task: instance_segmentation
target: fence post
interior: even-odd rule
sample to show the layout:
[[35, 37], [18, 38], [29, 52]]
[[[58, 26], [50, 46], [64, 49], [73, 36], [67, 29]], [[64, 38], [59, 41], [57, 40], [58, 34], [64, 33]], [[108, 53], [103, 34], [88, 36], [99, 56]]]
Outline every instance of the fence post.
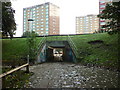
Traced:
[[27, 61], [28, 65], [26, 67], [26, 72], [29, 73], [29, 54], [27, 57]]

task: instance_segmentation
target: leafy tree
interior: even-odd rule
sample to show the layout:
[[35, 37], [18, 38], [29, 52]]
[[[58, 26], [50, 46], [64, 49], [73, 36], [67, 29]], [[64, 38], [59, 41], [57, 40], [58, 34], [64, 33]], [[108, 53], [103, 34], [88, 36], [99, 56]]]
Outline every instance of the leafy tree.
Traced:
[[106, 28], [106, 31], [110, 34], [118, 33], [120, 30], [120, 1], [118, 2], [116, 2], [108, 3], [105, 8], [102, 12], [102, 13], [97, 16], [100, 17], [102, 19], [108, 20], [107, 21], [107, 23], [105, 25], [104, 24], [102, 28]]
[[[29, 36], [31, 33], [31, 32], [27, 31], [25, 32], [24, 32], [22, 36], [25, 37]], [[35, 36], [40, 36], [38, 34], [33, 31], [32, 32], [33, 34], [34, 32]]]
[[34, 62], [35, 56], [36, 52], [35, 54], [36, 48], [36, 34], [33, 30], [32, 32], [27, 32], [27, 40], [26, 38], [28, 49], [28, 54], [30, 57], [30, 62]]
[[3, 36], [7, 37], [10, 36], [11, 39], [15, 33], [14, 32], [16, 29], [16, 25], [14, 17], [15, 10], [13, 10], [13, 8], [11, 6], [11, 2], [2, 2], [2, 36], [5, 37]]
[[31, 32], [27, 31], [25, 32], [24, 32], [22, 36], [24, 37], [28, 37], [27, 36], [31, 34], [29, 33]]

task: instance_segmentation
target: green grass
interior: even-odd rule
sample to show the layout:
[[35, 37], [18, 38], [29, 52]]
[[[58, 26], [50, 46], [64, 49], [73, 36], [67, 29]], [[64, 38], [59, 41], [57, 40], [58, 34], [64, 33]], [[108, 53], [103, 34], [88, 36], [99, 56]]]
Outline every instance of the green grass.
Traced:
[[[20, 70], [18, 71], [6, 76], [7, 77], [2, 78], [2, 88], [24, 88], [25, 83], [27, 85], [29, 81], [29, 77], [33, 75], [33, 73], [32, 72], [28, 73], [24, 72], [26, 71]], [[5, 72], [11, 69], [9, 68], [3, 68], [3, 72]], [[22, 78], [21, 76], [22, 74]]]
[[[109, 35], [106, 33], [98, 33], [100, 34], [96, 34], [82, 35], [70, 36], [73, 41], [75, 44], [78, 50], [78, 62], [85, 63], [97, 64], [100, 65], [110, 67], [114, 67], [116, 68], [118, 64], [118, 34], [113, 35]], [[16, 60], [14, 59], [20, 56], [26, 55], [27, 51], [27, 50], [24, 49], [27, 48], [26, 41], [26, 39], [24, 38], [18, 38], [16, 39], [11, 40], [9, 39], [5, 39], [1, 40], [4, 42], [2, 42], [3, 48], [2, 46], [3, 50], [3, 58], [4, 62], [6, 60]], [[46, 40], [67, 40], [67, 36], [50, 36], [46, 38], [48, 39]], [[88, 43], [89, 41], [93, 41], [96, 40], [101, 40], [105, 43], [97, 44], [93, 44], [93, 45]], [[42, 39], [41, 37], [37, 37], [37, 43]]]
[[[97, 64], [100, 65], [108, 67], [112, 67], [117, 68], [118, 64], [118, 37], [117, 33], [116, 35], [109, 35], [106, 33], [100, 33], [102, 34], [97, 34], [83, 35], [79, 35], [72, 37], [72, 39], [77, 47], [79, 55], [79, 57], [78, 62], [85, 63]], [[94, 41], [95, 40], [101, 40], [105, 43], [95, 44], [89, 44], [88, 42], [90, 41]]]
[[[17, 60], [21, 60], [19, 63], [19, 64], [24, 63], [21, 59], [21, 58], [25, 58], [27, 56], [28, 48], [27, 50], [28, 47], [26, 42], [26, 38], [13, 38], [12, 40], [8, 39], [3, 39], [2, 42], [2, 60], [3, 64], [6, 63], [4, 64], [9, 64], [11, 63], [9, 62], [13, 62], [11, 64], [14, 64], [18, 63]], [[39, 43], [42, 38], [38, 38], [37, 36], [36, 41], [37, 39], [37, 45]]]

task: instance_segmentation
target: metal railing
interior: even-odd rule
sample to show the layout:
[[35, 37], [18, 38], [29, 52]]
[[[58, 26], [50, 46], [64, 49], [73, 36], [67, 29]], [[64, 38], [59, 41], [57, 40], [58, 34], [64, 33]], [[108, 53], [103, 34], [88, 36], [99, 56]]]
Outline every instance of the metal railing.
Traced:
[[39, 53], [42, 48], [43, 44], [47, 41], [68, 41], [68, 42], [74, 53], [77, 59], [79, 57], [78, 52], [78, 50], [75, 44], [69, 35], [67, 36], [45, 36], [41, 39], [43, 40], [39, 40], [41, 41], [39, 42], [36, 54], [38, 56]]
[[73, 51], [76, 56], [77, 59], [78, 57], [78, 50], [75, 44], [69, 35], [68, 36], [68, 42]]
[[46, 37], [44, 37], [46, 36], [42, 37], [42, 41], [41, 39], [37, 47], [36, 54], [37, 56], [39, 54], [40, 50], [41, 50], [43, 45], [46, 41]]

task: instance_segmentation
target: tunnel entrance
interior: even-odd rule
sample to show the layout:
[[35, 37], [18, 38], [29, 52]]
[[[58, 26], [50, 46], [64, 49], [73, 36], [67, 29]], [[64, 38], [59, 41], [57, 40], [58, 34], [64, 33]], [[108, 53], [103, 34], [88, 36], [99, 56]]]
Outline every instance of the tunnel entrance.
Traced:
[[46, 57], [47, 61], [50, 62], [48, 61], [53, 62], [74, 62], [75, 60], [75, 55], [72, 50], [68, 42], [66, 41], [50, 41], [52, 42], [47, 42], [47, 47], [48, 47], [46, 51], [47, 52]]
[[64, 56], [65, 47], [61, 47], [59, 46], [55, 47], [49, 46], [47, 52], [47, 61], [55, 62], [59, 62], [66, 61], [64, 60], [65, 54]]
[[37, 62], [39, 63], [44, 62], [76, 62], [76, 58], [74, 53], [72, 49], [67, 41], [46, 41], [46, 42], [43, 46], [43, 47], [40, 52], [37, 58]]

